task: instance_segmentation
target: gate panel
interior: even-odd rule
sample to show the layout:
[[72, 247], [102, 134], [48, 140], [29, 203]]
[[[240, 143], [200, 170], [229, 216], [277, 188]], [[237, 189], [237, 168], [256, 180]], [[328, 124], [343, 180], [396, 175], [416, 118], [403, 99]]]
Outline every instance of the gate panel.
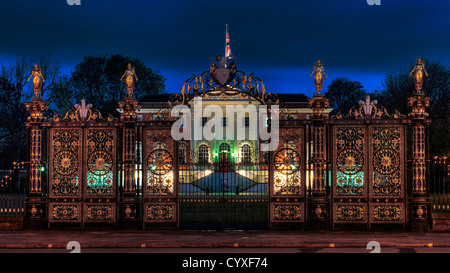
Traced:
[[273, 181], [271, 185], [270, 220], [271, 224], [271, 228], [290, 228], [288, 227], [298, 228], [305, 220], [305, 180], [306, 178], [305, 173], [306, 167], [304, 155], [304, 127], [279, 128], [280, 134], [279, 146], [277, 150], [273, 152], [273, 161], [270, 167], [273, 168]]
[[116, 223], [116, 205], [115, 201], [116, 193], [117, 177], [116, 160], [117, 132], [116, 128], [110, 128], [94, 127], [92, 128], [86, 128], [84, 134], [84, 151], [84, 161], [86, 165], [84, 171], [85, 180], [84, 187], [84, 192], [83, 196], [85, 200], [83, 207], [83, 216], [84, 222], [111, 223]]
[[81, 221], [81, 203], [69, 203], [65, 202], [63, 203], [50, 203], [49, 206], [49, 222], [60, 223], [80, 223]]
[[85, 157], [84, 161], [87, 165], [85, 171], [86, 182], [84, 185], [84, 198], [114, 198], [116, 195], [116, 170], [116, 147], [117, 143], [116, 138], [116, 128], [88, 128], [85, 132]]
[[355, 224], [359, 223], [364, 224], [368, 222], [368, 215], [367, 196], [368, 192], [367, 179], [367, 151], [366, 147], [367, 131], [365, 126], [357, 125], [338, 125], [333, 128], [333, 194], [334, 198], [333, 207], [333, 224]]
[[177, 173], [175, 166], [175, 148], [174, 141], [171, 135], [170, 126], [168, 130], [163, 130], [159, 128], [152, 128], [150, 127], [145, 129], [144, 134], [143, 178], [144, 198], [143, 216], [144, 226], [158, 228], [175, 228], [177, 225], [177, 204], [176, 185], [175, 181]]
[[369, 166], [370, 196], [371, 200], [370, 211], [370, 219], [371, 223], [405, 223], [405, 211], [404, 198], [405, 194], [404, 171], [404, 127], [401, 125], [394, 125], [386, 126], [374, 125], [370, 127], [370, 138], [371, 142], [370, 149]]
[[79, 128], [62, 129], [58, 128], [50, 128], [50, 137], [49, 178], [49, 194], [50, 198], [81, 198], [82, 164], [82, 155], [81, 142], [82, 130]]
[[50, 134], [49, 157], [49, 197], [50, 199], [48, 223], [81, 223], [82, 208], [81, 206], [82, 186], [82, 130], [79, 128], [50, 128]]

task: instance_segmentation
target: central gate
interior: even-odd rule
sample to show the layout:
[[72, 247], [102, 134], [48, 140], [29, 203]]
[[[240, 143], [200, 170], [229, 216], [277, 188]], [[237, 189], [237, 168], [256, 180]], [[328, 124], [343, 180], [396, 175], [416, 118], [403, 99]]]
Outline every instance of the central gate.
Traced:
[[220, 145], [217, 157], [211, 154], [211, 149], [204, 144], [200, 144], [199, 148], [195, 150], [194, 154], [187, 156], [186, 152], [190, 150], [188, 142], [178, 142], [180, 159], [179, 164], [179, 222], [180, 228], [189, 229], [217, 230], [234, 229], [268, 229], [268, 215], [269, 211], [267, 190], [268, 184], [268, 165], [260, 160], [254, 151], [241, 150], [240, 160], [237, 162], [233, 160], [233, 155], [230, 151], [230, 145], [225, 143]]

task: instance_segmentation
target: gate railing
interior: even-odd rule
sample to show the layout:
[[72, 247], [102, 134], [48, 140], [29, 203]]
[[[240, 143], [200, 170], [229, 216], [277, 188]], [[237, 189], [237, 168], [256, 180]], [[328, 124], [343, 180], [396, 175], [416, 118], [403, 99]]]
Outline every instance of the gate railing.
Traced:
[[25, 191], [27, 175], [27, 171], [26, 170], [27, 166], [26, 162], [13, 162], [12, 168], [8, 171], [3, 172], [0, 181], [0, 216], [24, 216], [25, 202], [26, 197], [24, 193]]
[[[268, 178], [267, 168], [264, 170], [265, 165], [257, 163], [228, 163], [220, 162], [198, 163], [193, 162], [185, 164], [180, 164], [179, 175], [180, 179], [179, 192], [180, 227], [186, 229], [220, 229], [222, 230], [231, 228], [244, 229], [249, 228], [254, 229], [267, 228], [268, 208], [267, 184]], [[192, 179], [193, 176], [199, 179]]]
[[434, 156], [429, 165], [429, 179], [431, 211], [436, 213], [441, 212], [445, 212], [450, 213], [450, 162], [446, 156], [438, 157], [439, 156]]
[[24, 214], [25, 200], [26, 199], [25, 195], [21, 194], [1, 194], [0, 197], [0, 216], [21, 216]]

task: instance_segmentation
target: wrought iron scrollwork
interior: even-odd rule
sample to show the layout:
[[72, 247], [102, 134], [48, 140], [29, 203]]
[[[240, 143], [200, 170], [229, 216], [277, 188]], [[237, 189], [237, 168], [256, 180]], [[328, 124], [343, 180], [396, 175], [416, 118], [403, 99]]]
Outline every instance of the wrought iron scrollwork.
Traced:
[[164, 175], [171, 171], [173, 167], [173, 159], [171, 154], [167, 150], [161, 149], [156, 149], [149, 154], [148, 159], [148, 165], [150, 169], [150, 173], [151, 172], [156, 175]]
[[226, 96], [239, 96], [242, 98], [255, 99], [262, 104], [272, 105], [280, 103], [276, 94], [266, 92], [266, 89], [261, 79], [257, 77], [253, 74], [247, 75], [241, 71], [238, 71], [233, 59], [229, 64], [224, 57], [217, 56], [217, 62], [212, 61], [209, 71], [204, 72], [199, 76], [194, 75], [190, 78], [186, 80], [181, 89], [181, 93], [172, 95], [169, 99], [169, 105], [172, 107], [176, 105], [185, 105], [195, 97], [220, 96], [226, 100]]
[[276, 153], [274, 159], [274, 166], [276, 170], [285, 175], [289, 175], [294, 173], [298, 171], [300, 167], [300, 157], [298, 153], [294, 150], [290, 148], [283, 148]]
[[370, 101], [370, 96], [367, 96], [365, 101], [359, 101], [358, 106], [355, 106], [350, 109], [347, 115], [342, 114], [340, 111], [334, 115], [331, 116], [331, 119], [378, 119], [387, 118], [394, 119], [405, 118], [406, 116], [402, 114], [396, 109], [393, 114], [389, 114], [384, 106], [379, 106], [377, 100]]
[[147, 177], [145, 186], [147, 195], [170, 195], [174, 193], [174, 173], [173, 168], [174, 162], [172, 153], [173, 149], [173, 141], [170, 137], [170, 131], [161, 131], [157, 132], [148, 130], [147, 133], [146, 163], [147, 167], [146, 174]]
[[114, 189], [113, 179], [114, 175], [113, 171], [114, 161], [114, 147], [115, 141], [114, 130], [110, 129], [92, 129], [87, 132], [87, 137], [86, 141], [87, 147], [87, 184], [86, 186], [87, 194], [92, 195], [114, 195], [113, 189]]
[[51, 196], [77, 196], [80, 192], [79, 186], [80, 176], [80, 160], [79, 155], [81, 134], [81, 130], [71, 129], [54, 129], [51, 134], [52, 145], [51, 152], [52, 160], [51, 158], [52, 169], [50, 186]]
[[364, 158], [363, 153], [355, 149], [350, 148], [348, 149], [342, 150], [338, 155], [338, 164], [337, 166], [339, 171], [346, 175], [353, 175], [359, 173], [362, 169], [364, 165]]
[[50, 207], [50, 215], [51, 221], [67, 222], [79, 220], [81, 215], [80, 211], [80, 207], [79, 205], [51, 204]]
[[403, 210], [401, 206], [399, 205], [395, 205], [389, 204], [387, 205], [375, 205], [373, 208], [373, 219], [374, 221], [385, 222], [397, 222], [402, 220], [403, 216]]
[[364, 221], [366, 220], [366, 207], [362, 205], [338, 205], [335, 207], [336, 221], [348, 222], [351, 221], [353, 222]]
[[273, 195], [277, 196], [282, 195], [301, 196], [302, 194], [301, 149], [302, 146], [301, 141], [301, 136], [303, 135], [303, 131], [294, 134], [284, 129], [279, 131], [281, 136], [280, 145], [282, 148], [275, 152], [274, 157], [273, 191]]
[[81, 100], [81, 104], [75, 104], [73, 109], [68, 110], [65, 114], [63, 118], [61, 118], [56, 114], [52, 119], [53, 122], [59, 122], [63, 121], [68, 122], [76, 122], [99, 121], [113, 121], [117, 120], [110, 116], [105, 119], [97, 109], [92, 109], [92, 104], [88, 104], [83, 100]]
[[401, 194], [402, 187], [401, 180], [402, 172], [400, 171], [401, 163], [401, 132], [399, 127], [377, 127], [372, 129], [372, 148], [373, 152], [372, 159], [373, 163], [372, 194], [378, 196], [397, 196]]
[[64, 176], [70, 176], [76, 173], [78, 169], [78, 159], [77, 155], [73, 151], [67, 150], [57, 153], [54, 157], [53, 163], [55, 167], [56, 165], [55, 172], [58, 174]]
[[364, 192], [364, 165], [364, 154], [365, 132], [363, 128], [359, 127], [353, 127], [343, 128], [341, 127], [336, 129], [336, 163], [337, 167], [336, 176], [336, 189], [338, 195], [362, 195]]

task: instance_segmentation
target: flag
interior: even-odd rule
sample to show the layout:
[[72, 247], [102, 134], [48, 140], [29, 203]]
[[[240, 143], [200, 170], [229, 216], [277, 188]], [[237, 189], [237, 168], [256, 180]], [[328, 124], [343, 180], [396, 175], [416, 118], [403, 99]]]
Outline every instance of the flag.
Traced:
[[225, 58], [226, 56], [229, 60], [230, 59], [232, 58], [231, 54], [231, 50], [230, 45], [227, 45], [226, 49], [226, 53]]
[[233, 58], [232, 57], [231, 52], [230, 42], [230, 39], [228, 31], [228, 25], [226, 25], [226, 38], [225, 53], [225, 57], [229, 59]]

